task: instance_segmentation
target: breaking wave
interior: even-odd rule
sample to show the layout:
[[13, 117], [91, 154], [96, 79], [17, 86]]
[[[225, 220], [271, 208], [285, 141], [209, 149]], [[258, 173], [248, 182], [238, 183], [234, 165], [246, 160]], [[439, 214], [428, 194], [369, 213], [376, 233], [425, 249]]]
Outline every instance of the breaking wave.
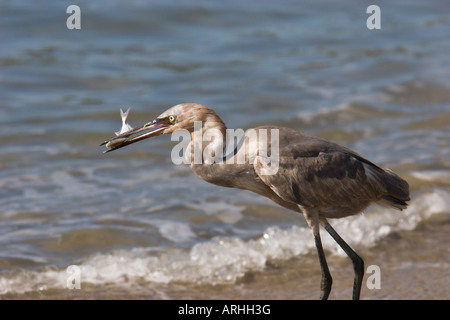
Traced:
[[[126, 287], [134, 284], [182, 282], [215, 284], [232, 283], [250, 271], [260, 271], [265, 268], [267, 261], [278, 259], [287, 260], [293, 257], [314, 252], [314, 243], [309, 228], [296, 226], [285, 229], [274, 226], [266, 229], [261, 236], [248, 240], [243, 240], [236, 237], [216, 237], [208, 241], [197, 243], [190, 248], [184, 249], [174, 247], [161, 249], [149, 248], [135, 248], [128, 250], [119, 250], [104, 254], [95, 254], [73, 263], [79, 267], [82, 284], [100, 285], [109, 284]], [[365, 214], [331, 222], [336, 229], [351, 246], [358, 250], [369, 249], [381, 239], [394, 232], [413, 229], [421, 222], [438, 213], [449, 213], [450, 203], [450, 193], [444, 189], [435, 189], [415, 196], [406, 210], [399, 212], [377, 207], [373, 207]], [[38, 271], [18, 270], [0, 277], [0, 294], [14, 293], [18, 294], [27, 292], [66, 288], [69, 274], [66, 267], [61, 268], [55, 267], [46, 267]], [[183, 234], [178, 237], [174, 234], [174, 240], [192, 236], [192, 231], [187, 226], [177, 225], [171, 226], [163, 225], [161, 226], [168, 234], [179, 231]], [[333, 254], [345, 256], [343, 252], [330, 237], [322, 233], [324, 247]]]

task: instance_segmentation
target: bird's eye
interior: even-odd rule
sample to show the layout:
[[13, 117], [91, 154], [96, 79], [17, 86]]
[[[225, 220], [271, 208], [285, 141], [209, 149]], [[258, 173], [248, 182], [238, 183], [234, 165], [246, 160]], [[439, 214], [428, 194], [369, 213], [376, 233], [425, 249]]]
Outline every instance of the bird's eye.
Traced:
[[175, 123], [176, 117], [172, 115], [171, 114], [168, 118], [169, 122], [173, 124]]

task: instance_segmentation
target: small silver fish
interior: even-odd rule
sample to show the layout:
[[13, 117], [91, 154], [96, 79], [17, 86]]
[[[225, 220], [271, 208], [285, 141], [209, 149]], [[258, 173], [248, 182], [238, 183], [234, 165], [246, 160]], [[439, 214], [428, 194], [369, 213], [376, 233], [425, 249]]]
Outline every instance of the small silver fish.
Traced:
[[120, 109], [120, 112], [122, 120], [122, 126], [120, 131], [119, 132], [115, 132], [115, 135], [118, 136], [128, 131], [134, 129], [125, 121], [127, 121], [128, 113], [129, 115], [130, 108], [127, 108], [129, 109], [125, 112], [124, 113], [122, 109]]
[[107, 142], [106, 145], [107, 148], [113, 148], [117, 146], [122, 144], [123, 143], [129, 139], [127, 138], [117, 138], [117, 139]]
[[[128, 108], [128, 109], [125, 113], [121, 108], [120, 111], [121, 116], [122, 120], [122, 126], [120, 131], [118, 132], [114, 132], [116, 137], [117, 138], [112, 138], [105, 141], [100, 145], [106, 145], [106, 147], [111, 149], [105, 150], [104, 153], [108, 152], [115, 148], [124, 144], [130, 139], [131, 134], [126, 135], [127, 132], [133, 129], [126, 121], [130, 110], [130, 108]], [[124, 135], [124, 137], [119, 137], [120, 135]]]

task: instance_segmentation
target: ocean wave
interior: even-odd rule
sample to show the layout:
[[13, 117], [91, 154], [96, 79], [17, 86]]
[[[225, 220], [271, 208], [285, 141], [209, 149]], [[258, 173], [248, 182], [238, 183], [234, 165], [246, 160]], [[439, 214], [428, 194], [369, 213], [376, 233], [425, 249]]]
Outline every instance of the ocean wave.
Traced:
[[[195, 243], [192, 247], [183, 249], [174, 247], [156, 248], [135, 248], [128, 250], [118, 250], [105, 254], [95, 254], [73, 263], [79, 267], [81, 285], [88, 284], [94, 285], [113, 284], [119, 287], [126, 287], [151, 283], [187, 282], [191, 283], [214, 284], [233, 283], [250, 271], [263, 271], [268, 261], [277, 259], [284, 260], [314, 252], [315, 248], [311, 232], [307, 227], [294, 226], [284, 229], [277, 226], [273, 226], [266, 229], [261, 236], [248, 240], [243, 240], [237, 237], [216, 237], [205, 242]], [[406, 211], [400, 212], [378, 207], [372, 207], [364, 214], [343, 219], [331, 221], [335, 228], [350, 245], [358, 251], [368, 250], [385, 237], [395, 232], [414, 229], [418, 224], [437, 214], [449, 214], [450, 202], [450, 191], [446, 189], [434, 189], [415, 195]], [[52, 266], [38, 270], [19, 270], [0, 277], [0, 295], [11, 293], [19, 294], [31, 291], [44, 291], [50, 289], [66, 289], [69, 275], [67, 269]], [[182, 224], [164, 224], [160, 226], [167, 235], [172, 234], [175, 241], [191, 238], [195, 236], [189, 226]], [[335, 255], [346, 256], [333, 240], [322, 231], [325, 249]]]

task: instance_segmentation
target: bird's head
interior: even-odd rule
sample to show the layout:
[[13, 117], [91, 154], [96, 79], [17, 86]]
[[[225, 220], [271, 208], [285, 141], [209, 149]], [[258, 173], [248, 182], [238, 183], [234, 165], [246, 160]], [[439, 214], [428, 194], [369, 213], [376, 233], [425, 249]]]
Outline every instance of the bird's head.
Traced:
[[167, 134], [172, 133], [178, 130], [187, 130], [192, 134], [197, 127], [195, 126], [195, 122], [199, 122], [202, 124], [201, 129], [208, 124], [220, 122], [224, 126], [222, 120], [218, 117], [214, 111], [202, 105], [193, 103], [185, 103], [171, 107], [160, 115], [155, 119], [147, 123], [125, 132], [105, 141], [100, 145], [104, 145], [108, 148], [105, 152], [109, 152], [139, 141], [145, 139], [163, 134]]

